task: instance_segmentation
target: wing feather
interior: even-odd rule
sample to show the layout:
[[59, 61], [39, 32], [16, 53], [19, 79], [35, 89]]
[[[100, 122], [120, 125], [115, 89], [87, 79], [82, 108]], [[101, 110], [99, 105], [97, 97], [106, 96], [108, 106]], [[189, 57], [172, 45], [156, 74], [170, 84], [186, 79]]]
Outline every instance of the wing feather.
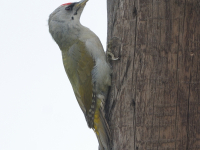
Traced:
[[79, 104], [81, 108], [85, 115], [86, 115], [90, 108], [92, 103], [92, 93], [93, 89], [92, 78], [92, 72], [91, 72], [94, 67], [95, 63], [90, 54], [87, 52], [86, 47], [84, 43], [80, 41], [77, 42], [70, 47], [68, 51], [62, 51], [63, 61], [65, 69], [66, 72], [71, 83], [75, 94]]

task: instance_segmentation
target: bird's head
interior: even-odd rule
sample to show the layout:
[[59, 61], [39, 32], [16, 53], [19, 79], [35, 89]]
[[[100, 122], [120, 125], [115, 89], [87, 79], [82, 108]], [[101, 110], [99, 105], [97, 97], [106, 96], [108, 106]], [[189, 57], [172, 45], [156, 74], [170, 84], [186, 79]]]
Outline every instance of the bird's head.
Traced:
[[80, 2], [68, 3], [63, 4], [57, 8], [57, 9], [52, 12], [49, 18], [49, 21], [68, 22], [67, 23], [71, 22], [75, 21], [74, 22], [78, 21], [79, 23], [80, 17], [85, 6], [87, 1], [89, 0], [81, 0]]
[[49, 31], [53, 38], [59, 46], [61, 50], [62, 49], [68, 47], [74, 43], [80, 34], [80, 28], [81, 26], [80, 21], [80, 17], [83, 10], [88, 0], [82, 0], [79, 2], [69, 3], [63, 4], [60, 6], [50, 14], [48, 23], [49, 27]]

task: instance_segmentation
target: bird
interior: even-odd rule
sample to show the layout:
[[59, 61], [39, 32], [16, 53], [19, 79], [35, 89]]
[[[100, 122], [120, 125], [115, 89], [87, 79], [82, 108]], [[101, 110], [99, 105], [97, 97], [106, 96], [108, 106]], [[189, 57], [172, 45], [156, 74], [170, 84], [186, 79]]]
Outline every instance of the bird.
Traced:
[[109, 127], [105, 118], [105, 101], [106, 101], [109, 88], [111, 85], [111, 67], [106, 59], [106, 55], [104, 51], [103, 47], [97, 35], [88, 28], [84, 26], [80, 23], [80, 18], [84, 8], [88, 0], [82, 0], [79, 2], [75, 2], [62, 4], [51, 13], [48, 20], [49, 30], [50, 34], [61, 50], [64, 67], [73, 89], [75, 96], [82, 111], [85, 117], [88, 127], [93, 129], [97, 137], [99, 144], [99, 150], [110, 150], [110, 142], [111, 140]]

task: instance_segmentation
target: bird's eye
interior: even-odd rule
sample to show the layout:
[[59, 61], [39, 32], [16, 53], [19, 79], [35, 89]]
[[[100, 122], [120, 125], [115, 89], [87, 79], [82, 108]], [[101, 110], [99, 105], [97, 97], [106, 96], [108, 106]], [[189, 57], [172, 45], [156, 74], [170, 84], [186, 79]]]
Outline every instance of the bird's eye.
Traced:
[[65, 10], [70, 11], [73, 9], [70, 7], [66, 7]]

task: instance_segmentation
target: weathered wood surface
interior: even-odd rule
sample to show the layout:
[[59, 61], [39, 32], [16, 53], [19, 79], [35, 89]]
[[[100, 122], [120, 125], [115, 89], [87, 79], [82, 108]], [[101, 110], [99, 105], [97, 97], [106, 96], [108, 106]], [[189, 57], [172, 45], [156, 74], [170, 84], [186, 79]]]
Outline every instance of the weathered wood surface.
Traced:
[[113, 150], [200, 150], [200, 0], [107, 0], [108, 8], [108, 42], [112, 40], [112, 50], [115, 56], [120, 56], [120, 60], [111, 62], [113, 69], [112, 85], [106, 109], [108, 122], [110, 127], [113, 140], [112, 144]]

